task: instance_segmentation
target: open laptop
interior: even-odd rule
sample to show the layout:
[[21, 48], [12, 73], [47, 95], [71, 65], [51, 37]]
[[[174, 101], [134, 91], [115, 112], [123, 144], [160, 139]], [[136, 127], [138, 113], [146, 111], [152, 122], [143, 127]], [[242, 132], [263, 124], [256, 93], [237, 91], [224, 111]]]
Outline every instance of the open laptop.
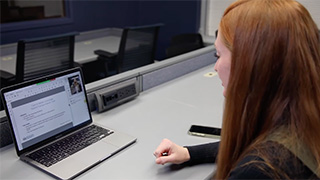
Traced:
[[73, 178], [128, 146], [135, 142], [136, 138], [126, 134], [122, 133], [94, 124], [90, 112], [82, 73], [80, 67], [69, 70], [19, 84], [2, 89], [1, 94], [5, 107], [6, 113], [10, 123], [13, 139], [17, 153], [20, 159], [31, 164], [60, 179], [69, 179]]

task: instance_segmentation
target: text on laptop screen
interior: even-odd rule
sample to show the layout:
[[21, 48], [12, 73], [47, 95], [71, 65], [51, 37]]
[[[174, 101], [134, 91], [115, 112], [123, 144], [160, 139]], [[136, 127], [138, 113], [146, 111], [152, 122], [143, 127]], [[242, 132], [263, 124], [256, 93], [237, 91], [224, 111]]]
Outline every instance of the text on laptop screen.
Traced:
[[35, 84], [8, 92], [4, 94], [7, 104], [9, 114], [12, 121], [12, 124], [16, 138], [18, 148], [21, 150], [41, 141], [80, 124], [90, 120], [90, 112], [87, 105], [85, 93], [81, 76], [79, 71], [73, 73]]

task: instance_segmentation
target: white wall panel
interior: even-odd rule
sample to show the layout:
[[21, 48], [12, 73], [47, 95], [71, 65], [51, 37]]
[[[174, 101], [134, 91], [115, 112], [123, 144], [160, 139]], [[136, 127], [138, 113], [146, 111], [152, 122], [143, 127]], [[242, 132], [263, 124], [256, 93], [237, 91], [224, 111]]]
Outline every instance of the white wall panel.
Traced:
[[[206, 3], [205, 4], [201, 10], [206, 12], [202, 14], [202, 18], [205, 18], [204, 23], [205, 34], [209, 36], [215, 36], [215, 32], [218, 27], [219, 23], [224, 11], [231, 3], [235, 1], [236, 0], [203, 0], [202, 3]], [[296, 0], [305, 6], [307, 8], [318, 27], [320, 30], [320, 0]]]

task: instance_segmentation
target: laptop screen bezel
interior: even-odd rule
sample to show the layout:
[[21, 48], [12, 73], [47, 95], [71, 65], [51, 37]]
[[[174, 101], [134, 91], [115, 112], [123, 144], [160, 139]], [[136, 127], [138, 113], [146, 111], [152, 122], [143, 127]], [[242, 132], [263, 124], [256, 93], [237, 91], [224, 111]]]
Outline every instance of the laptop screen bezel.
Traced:
[[[11, 135], [14, 143], [17, 155], [19, 156], [27, 152], [29, 152], [51, 142], [72, 132], [93, 122], [92, 116], [90, 110], [87, 94], [84, 83], [83, 73], [79, 67], [75, 67], [77, 68], [69, 69], [64, 71], [49, 75], [39, 78], [27, 81], [21, 83], [6, 87], [2, 89], [1, 90], [1, 96], [4, 106], [5, 111], [9, 122]], [[73, 73], [75, 72], [80, 72], [80, 75], [83, 83], [81, 83], [83, 89], [83, 93], [84, 93], [89, 114], [89, 119], [86, 121], [78, 125], [73, 127], [66, 131], [57, 134], [45, 140], [39, 142], [35, 144], [21, 150], [19, 150], [17, 142], [17, 139], [15, 138], [13, 125], [10, 117], [9, 114], [6, 101], [4, 95], [6, 93], [20, 88], [39, 83], [48, 80], [56, 78]]]

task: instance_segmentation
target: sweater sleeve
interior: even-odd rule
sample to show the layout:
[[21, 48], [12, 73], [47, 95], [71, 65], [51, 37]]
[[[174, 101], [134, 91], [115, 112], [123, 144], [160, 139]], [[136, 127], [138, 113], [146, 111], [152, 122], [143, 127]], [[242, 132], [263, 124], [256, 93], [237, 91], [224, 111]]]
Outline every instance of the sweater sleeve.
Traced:
[[[263, 161], [260, 157], [254, 156], [246, 156], [238, 163], [236, 167], [232, 170], [228, 179], [230, 180], [239, 179], [272, 179], [266, 172], [270, 171], [272, 169], [270, 169], [264, 165]], [[184, 164], [189, 165], [193, 165], [205, 163], [215, 163], [217, 157], [219, 146], [219, 142], [214, 142], [216, 143], [210, 143], [193, 146], [184, 146], [188, 149], [190, 156], [190, 160]]]
[[192, 165], [204, 163], [213, 163], [217, 160], [216, 159], [218, 152], [219, 146], [219, 142], [214, 142], [216, 143], [210, 143], [193, 146], [184, 146], [188, 149], [190, 156], [190, 160], [187, 162], [185, 163], [188, 165]]

